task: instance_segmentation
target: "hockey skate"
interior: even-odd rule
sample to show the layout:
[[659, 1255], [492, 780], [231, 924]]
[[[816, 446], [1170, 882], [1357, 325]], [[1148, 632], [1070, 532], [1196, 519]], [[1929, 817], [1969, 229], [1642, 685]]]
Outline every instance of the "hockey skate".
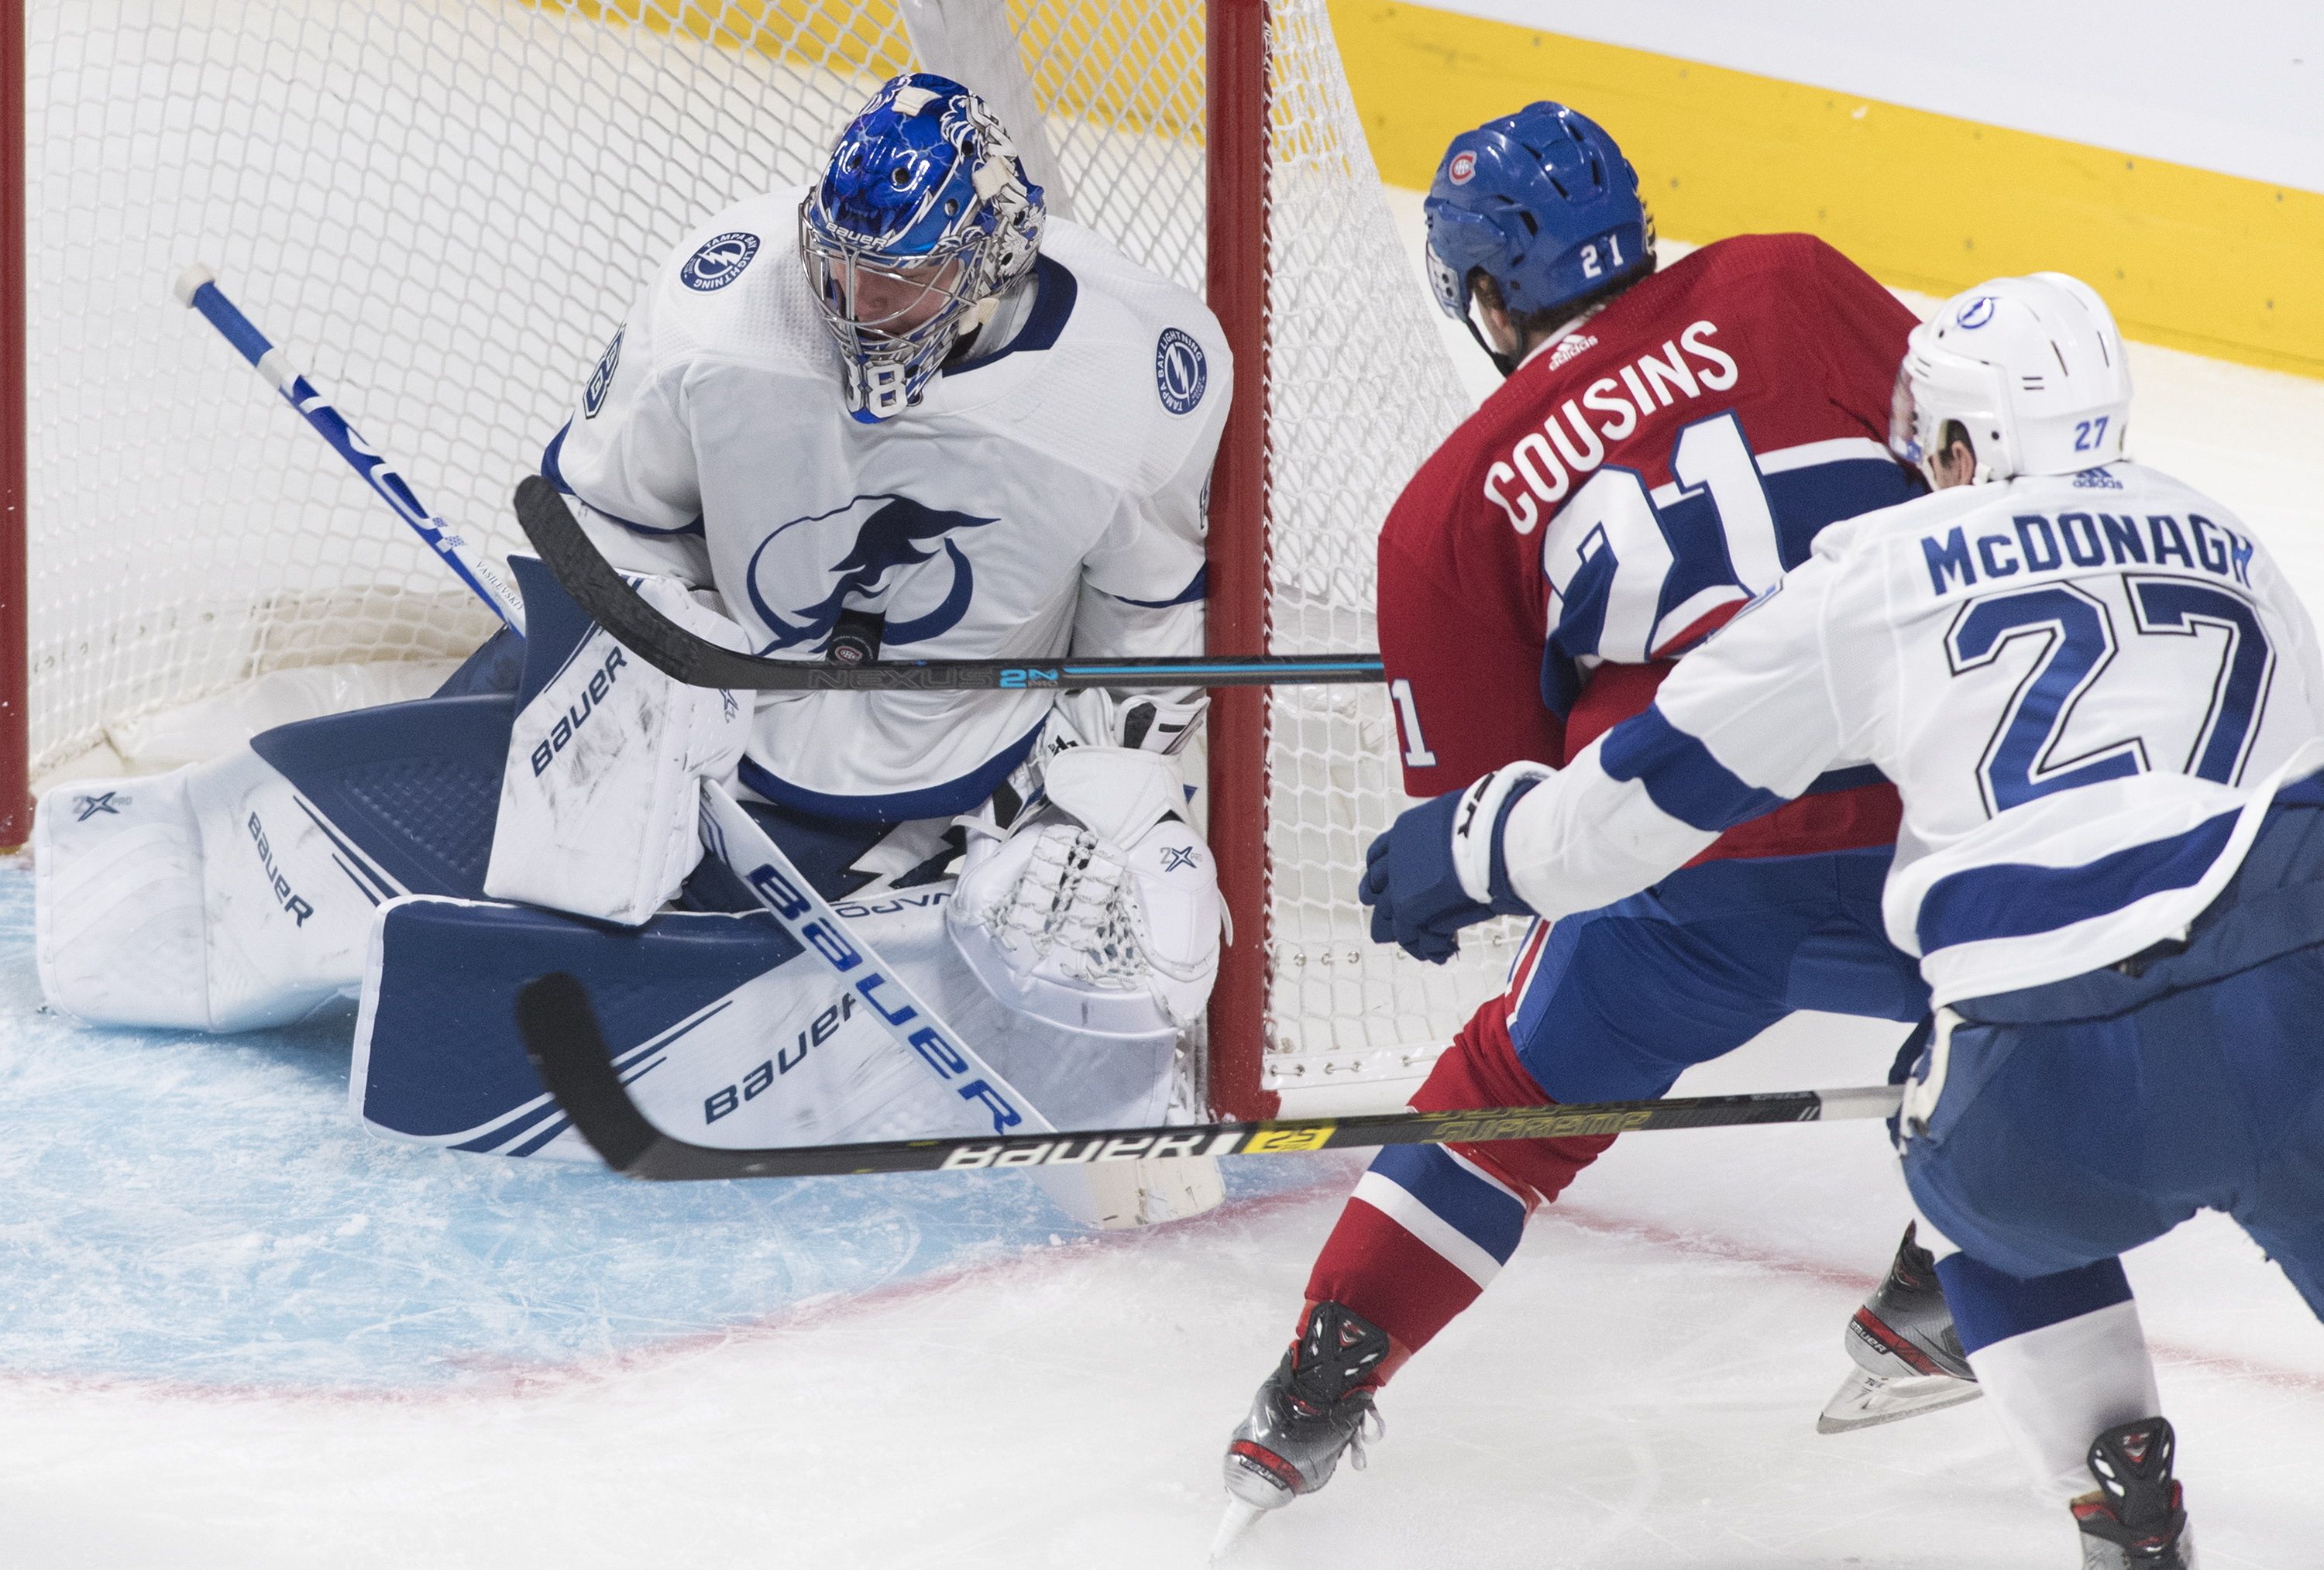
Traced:
[[2181, 1483], [2172, 1475], [2176, 1437], [2168, 1420], [2157, 1416], [2111, 1428], [2097, 1437], [2087, 1461], [2099, 1488], [2073, 1501], [2070, 1506], [2081, 1536], [2083, 1570], [2195, 1570], [2197, 1561]]
[[1233, 1501], [1213, 1552], [1219, 1552], [1256, 1516], [1323, 1488], [1346, 1452], [1358, 1470], [1365, 1465], [1365, 1425], [1370, 1422], [1376, 1437], [1385, 1433], [1385, 1423], [1373, 1406], [1374, 1372], [1391, 1350], [1388, 1334], [1339, 1303], [1315, 1303], [1277, 1367], [1259, 1387], [1249, 1415], [1234, 1432], [1223, 1460], [1224, 1481]]
[[1818, 1420], [1818, 1432], [1836, 1433], [1891, 1422], [1965, 1402], [1981, 1394], [1962, 1349], [1935, 1273], [1933, 1255], [1916, 1242], [1917, 1223], [1909, 1224], [1887, 1276], [1850, 1320], [1843, 1342], [1857, 1368], [1826, 1405]]

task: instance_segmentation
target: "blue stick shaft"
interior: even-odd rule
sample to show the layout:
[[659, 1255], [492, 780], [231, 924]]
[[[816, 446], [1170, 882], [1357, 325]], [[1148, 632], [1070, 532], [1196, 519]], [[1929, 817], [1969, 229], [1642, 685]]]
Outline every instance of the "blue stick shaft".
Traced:
[[502, 574], [467, 549], [466, 543], [448, 524], [425, 509], [409, 482], [383, 455], [370, 446], [346, 420], [225, 295], [207, 269], [196, 267], [180, 275], [175, 286], [178, 298], [207, 319], [496, 615], [521, 637], [524, 628], [521, 597]]

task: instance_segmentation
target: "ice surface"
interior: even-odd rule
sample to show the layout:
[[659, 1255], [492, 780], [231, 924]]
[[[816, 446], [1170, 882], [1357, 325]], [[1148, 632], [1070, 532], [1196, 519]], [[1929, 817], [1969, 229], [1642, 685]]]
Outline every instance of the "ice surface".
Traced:
[[[345, 1021], [235, 1042], [79, 1029], [33, 1011], [26, 876], [0, 873], [0, 1513], [10, 1566], [1198, 1565], [1218, 1517], [1217, 1451], [1282, 1340], [1309, 1261], [1355, 1171], [1346, 1156], [1230, 1161], [1231, 1203], [1208, 1217], [1142, 1234], [1084, 1235], [1013, 1174], [652, 1187], [585, 1171], [374, 1142], [344, 1116]], [[1893, 1245], [1905, 1202], [1877, 1125], [1849, 1125], [1642, 1135], [1619, 1145], [1539, 1221], [1496, 1288], [1393, 1386], [1373, 1466], [1253, 1529], [1231, 1563], [1250, 1566], [2063, 1566], [2070, 1547], [2058, 1519], [2024, 1494], [1999, 1434], [1979, 1405], [1851, 1436], [1817, 1437], [1813, 1414], [1841, 1375], [1840, 1326]], [[2311, 1563], [2303, 1505], [2324, 1467], [2324, 1338], [2282, 1280], [2230, 1226], [2194, 1225], [2132, 1258], [2214, 1567]], [[1690, 1091], [1841, 1083], [1878, 1077], [1895, 1029], [1804, 1016], [1682, 1085]]]

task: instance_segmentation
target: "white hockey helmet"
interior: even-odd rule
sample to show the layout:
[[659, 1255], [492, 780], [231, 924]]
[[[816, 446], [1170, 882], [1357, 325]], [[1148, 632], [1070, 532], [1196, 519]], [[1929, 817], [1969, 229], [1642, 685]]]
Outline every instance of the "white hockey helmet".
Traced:
[[2043, 273], [1992, 280], [1953, 298], [1911, 334], [1894, 393], [1889, 445], [1899, 458], [1924, 468], [1941, 451], [1946, 424], [1959, 421], [1978, 456], [1977, 481], [2003, 480], [2020, 474], [2064, 474], [2119, 461], [2132, 388], [2121, 337], [2105, 301], [2085, 283], [2061, 272]]

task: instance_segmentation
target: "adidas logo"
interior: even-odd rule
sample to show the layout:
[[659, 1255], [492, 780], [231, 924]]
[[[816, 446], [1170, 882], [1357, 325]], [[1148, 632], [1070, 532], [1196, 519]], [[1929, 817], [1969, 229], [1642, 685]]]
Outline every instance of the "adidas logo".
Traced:
[[1561, 340], [1553, 350], [1548, 368], [1554, 370], [1597, 344], [1598, 339], [1585, 334], [1576, 334]]
[[2121, 490], [2125, 488], [2121, 481], [2112, 475], [2103, 467], [2095, 467], [2076, 473], [2072, 480], [2072, 487], [2078, 489], [2107, 489]]

